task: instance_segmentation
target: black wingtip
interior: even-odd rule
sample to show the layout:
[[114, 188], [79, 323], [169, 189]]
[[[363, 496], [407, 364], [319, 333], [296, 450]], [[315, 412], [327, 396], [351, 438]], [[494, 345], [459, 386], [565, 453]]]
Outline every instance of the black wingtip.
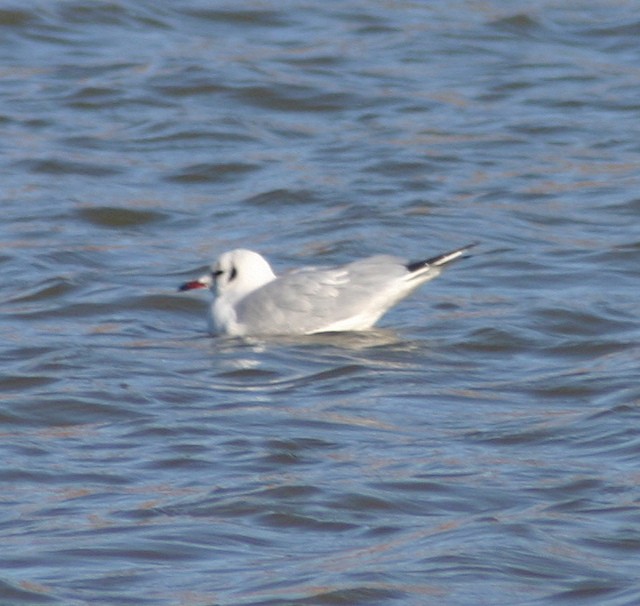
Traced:
[[460, 259], [469, 258], [470, 255], [465, 255], [466, 252], [480, 243], [479, 241], [475, 241], [465, 246], [454, 250], [428, 259], [410, 263], [406, 265], [407, 269], [411, 272], [415, 272], [428, 266], [433, 266], [437, 267], [446, 265], [449, 263]]

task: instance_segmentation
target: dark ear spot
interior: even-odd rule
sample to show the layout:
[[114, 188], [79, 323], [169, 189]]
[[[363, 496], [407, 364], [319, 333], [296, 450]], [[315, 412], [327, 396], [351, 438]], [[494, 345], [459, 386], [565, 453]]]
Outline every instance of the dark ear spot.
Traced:
[[235, 267], [236, 266], [232, 267], [229, 279], [229, 282], [233, 281], [237, 276], [237, 271]]

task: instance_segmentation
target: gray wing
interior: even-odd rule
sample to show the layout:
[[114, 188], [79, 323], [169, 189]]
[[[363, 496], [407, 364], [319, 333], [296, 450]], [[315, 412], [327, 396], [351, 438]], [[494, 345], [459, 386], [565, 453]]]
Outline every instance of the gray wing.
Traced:
[[331, 268], [307, 268], [289, 273], [267, 284], [249, 295], [237, 305], [237, 318], [239, 322], [247, 325], [251, 332], [264, 334], [283, 333], [307, 333], [357, 314], [378, 294], [409, 274], [405, 261], [392, 256], [380, 255], [339, 267]]

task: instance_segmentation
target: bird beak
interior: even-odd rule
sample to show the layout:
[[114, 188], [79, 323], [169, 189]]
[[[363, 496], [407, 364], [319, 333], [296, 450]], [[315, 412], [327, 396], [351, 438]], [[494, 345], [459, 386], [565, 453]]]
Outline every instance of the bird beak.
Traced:
[[206, 284], [199, 280], [194, 280], [184, 283], [178, 287], [178, 291], [182, 292], [190, 290], [202, 288], [206, 288]]
[[178, 289], [181, 292], [192, 290], [194, 289], [209, 288], [212, 286], [212, 280], [210, 276], [206, 275], [195, 280], [186, 282], [181, 285]]

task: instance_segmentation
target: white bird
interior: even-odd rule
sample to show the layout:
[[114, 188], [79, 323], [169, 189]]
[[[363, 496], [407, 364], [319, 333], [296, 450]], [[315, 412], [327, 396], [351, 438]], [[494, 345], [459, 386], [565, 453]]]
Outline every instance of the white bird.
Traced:
[[276, 335], [305, 335], [324, 332], [365, 330], [372, 327], [385, 312], [420, 286], [439, 275], [444, 267], [465, 255], [473, 244], [419, 262], [409, 262], [389, 255], [377, 255], [337, 267], [304, 267], [277, 278], [267, 261], [258, 253], [243, 248], [223, 253], [207, 275], [181, 285], [180, 291], [202, 288], [210, 288], [216, 297], [210, 307], [209, 322], [211, 332], [237, 336]]

